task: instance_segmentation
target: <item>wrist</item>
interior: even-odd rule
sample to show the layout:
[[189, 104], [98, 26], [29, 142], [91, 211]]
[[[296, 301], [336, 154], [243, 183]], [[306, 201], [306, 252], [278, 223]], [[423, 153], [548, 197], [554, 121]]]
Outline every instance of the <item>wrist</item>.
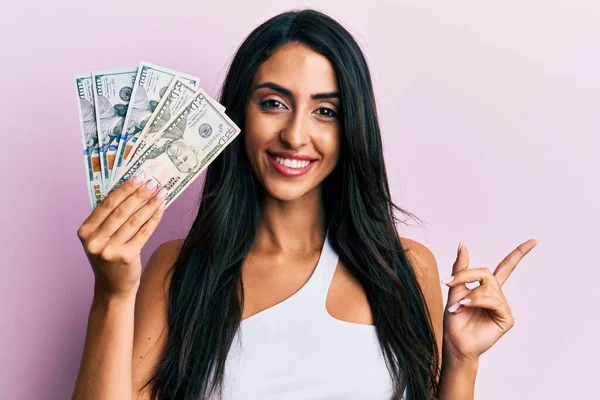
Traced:
[[476, 373], [478, 369], [479, 365], [479, 359], [471, 359], [459, 358], [446, 354], [444, 354], [442, 358], [442, 370], [450, 369], [454, 371], [458, 371], [468, 373]]
[[441, 372], [438, 390], [438, 398], [441, 400], [474, 400], [474, 391], [479, 362], [479, 358], [471, 359], [467, 359], [463, 357], [457, 357], [446, 352], [443, 352]]
[[139, 284], [129, 290], [116, 292], [114, 291], [107, 290], [99, 284], [95, 282], [94, 289], [94, 296], [93, 301], [99, 303], [107, 305], [111, 303], [116, 303], [134, 301], [137, 295], [137, 291]]
[[444, 341], [442, 349], [442, 366], [462, 369], [467, 370], [471, 369], [477, 370], [479, 363], [479, 356], [473, 357], [466, 356], [457, 351], [451, 343], [447, 343]]

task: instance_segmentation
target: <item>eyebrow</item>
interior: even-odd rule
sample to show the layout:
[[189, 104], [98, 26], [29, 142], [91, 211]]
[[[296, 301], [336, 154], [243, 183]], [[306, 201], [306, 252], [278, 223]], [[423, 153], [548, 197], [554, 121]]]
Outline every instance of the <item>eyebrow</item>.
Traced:
[[[280, 93], [285, 96], [292, 97], [292, 92], [288, 89], [284, 87], [273, 82], [266, 82], [256, 86], [253, 91], [263, 88], [268, 88]], [[334, 91], [332, 92], [328, 92], [313, 94], [311, 95], [311, 99], [315, 100], [320, 99], [329, 99], [333, 98], [342, 99], [338, 91]]]

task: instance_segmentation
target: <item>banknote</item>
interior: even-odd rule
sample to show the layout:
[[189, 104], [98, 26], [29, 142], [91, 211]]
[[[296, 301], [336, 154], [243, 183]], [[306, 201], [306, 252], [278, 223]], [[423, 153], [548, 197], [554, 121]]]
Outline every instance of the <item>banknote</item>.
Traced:
[[168, 207], [207, 167], [237, 136], [240, 130], [231, 119], [227, 117], [202, 89], [198, 89], [185, 106], [164, 126], [156, 140], [143, 151], [139, 158], [127, 166], [109, 192], [115, 189], [136, 174], [144, 174], [147, 179], [153, 179], [157, 182], [159, 187], [167, 189], [166, 205]]
[[156, 137], [156, 135], [175, 114], [180, 111], [197, 90], [178, 77], [175, 77], [167, 89], [165, 94], [161, 99], [154, 112], [146, 124], [143, 130], [140, 134], [131, 151], [131, 155], [118, 173], [119, 175], [122, 171], [130, 162], [134, 161], [147, 145], [152, 143]]
[[99, 151], [102, 174], [103, 186], [105, 190], [109, 186], [111, 172], [114, 162], [114, 155], [116, 152], [118, 144], [118, 140], [121, 135], [127, 110], [131, 97], [134, 83], [137, 71], [137, 68], [124, 68], [121, 69], [92, 73], [92, 78], [94, 93], [94, 101], [96, 112], [96, 118], [99, 142]]
[[78, 101], [79, 120], [82, 135], [83, 147], [83, 154], [85, 163], [86, 175], [86, 180], [91, 208], [93, 209], [101, 202], [103, 189], [98, 142], [98, 134], [95, 113], [93, 87], [91, 74], [83, 74], [75, 76], [75, 85]]
[[[154, 112], [148, 121], [131, 151], [131, 155], [128, 160], [126, 165], [120, 167], [123, 169], [132, 162], [134, 162], [147, 146], [148, 144], [152, 144], [161, 130], [170, 119], [170, 118], [178, 113], [187, 102], [191, 96], [195, 93], [196, 89], [187, 84], [184, 80], [177, 76], [171, 82], [165, 94], [159, 103]], [[226, 109], [220, 104], [212, 99], [210, 99], [222, 113]]]
[[110, 182], [114, 179], [122, 164], [126, 164], [132, 149], [138, 138], [161, 99], [165, 94], [169, 85], [175, 76], [179, 76], [182, 80], [194, 88], [198, 87], [199, 79], [190, 75], [180, 73], [167, 68], [155, 65], [142, 61], [138, 68], [130, 103], [125, 117], [123, 130], [119, 139], [115, 157], [114, 165], [111, 170]]

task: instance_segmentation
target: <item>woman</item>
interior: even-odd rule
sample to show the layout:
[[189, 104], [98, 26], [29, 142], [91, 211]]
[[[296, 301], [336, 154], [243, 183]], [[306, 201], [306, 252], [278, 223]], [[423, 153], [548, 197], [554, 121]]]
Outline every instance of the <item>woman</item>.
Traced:
[[[492, 273], [486, 268], [468, 269], [469, 258], [466, 247], [460, 246], [449, 285], [449, 306], [444, 314], [436, 261], [427, 247], [397, 235], [394, 210], [403, 212], [391, 200], [382, 153], [382, 146], [369, 70], [357, 43], [343, 27], [322, 13], [308, 10], [280, 14], [255, 29], [238, 49], [226, 78], [220, 100], [233, 120], [242, 128], [242, 134], [208, 168], [199, 212], [185, 240], [168, 242], [158, 247], [141, 275], [140, 251], [162, 217], [165, 192], [137, 177], [111, 193], [77, 231], [94, 270], [96, 282], [83, 358], [73, 398], [250, 399], [400, 399], [472, 399], [479, 356], [513, 326], [513, 318], [500, 287], [522, 257], [536, 244], [532, 239], [522, 244]], [[464, 282], [480, 281], [480, 286], [469, 291]]]

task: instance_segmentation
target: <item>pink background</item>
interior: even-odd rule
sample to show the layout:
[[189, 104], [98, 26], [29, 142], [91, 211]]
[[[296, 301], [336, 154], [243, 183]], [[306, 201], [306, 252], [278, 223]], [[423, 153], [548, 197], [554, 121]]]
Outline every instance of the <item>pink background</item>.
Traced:
[[[80, 360], [94, 279], [75, 232], [88, 213], [73, 74], [136, 65], [143, 60], [200, 76], [204, 89], [215, 96], [234, 50], [254, 27], [282, 10], [313, 5], [337, 18], [355, 34], [369, 59], [379, 104], [389, 176], [396, 201], [426, 221], [425, 227], [403, 227], [403, 234], [429, 245], [437, 258], [442, 278], [450, 274], [458, 241], [463, 240], [472, 252], [472, 267], [494, 267], [507, 252], [529, 237], [540, 239], [540, 245], [523, 261], [504, 288], [516, 318], [516, 326], [482, 357], [475, 397], [486, 400], [591, 398], [597, 395], [600, 264], [598, 260], [600, 158], [600, 2], [572, 0], [501, 2], [461, 1], [446, 2], [400, 1], [358, 2], [338, 1], [175, 1], [162, 2], [107, 0], [101, 2], [21, 0], [3, 5], [0, 27], [2, 136], [0, 177], [4, 185], [1, 207], [2, 276], [0, 280], [0, 395], [2, 399], [69, 399]], [[172, 206], [144, 251], [144, 261], [160, 242], [185, 235], [199, 193], [198, 183]]]

